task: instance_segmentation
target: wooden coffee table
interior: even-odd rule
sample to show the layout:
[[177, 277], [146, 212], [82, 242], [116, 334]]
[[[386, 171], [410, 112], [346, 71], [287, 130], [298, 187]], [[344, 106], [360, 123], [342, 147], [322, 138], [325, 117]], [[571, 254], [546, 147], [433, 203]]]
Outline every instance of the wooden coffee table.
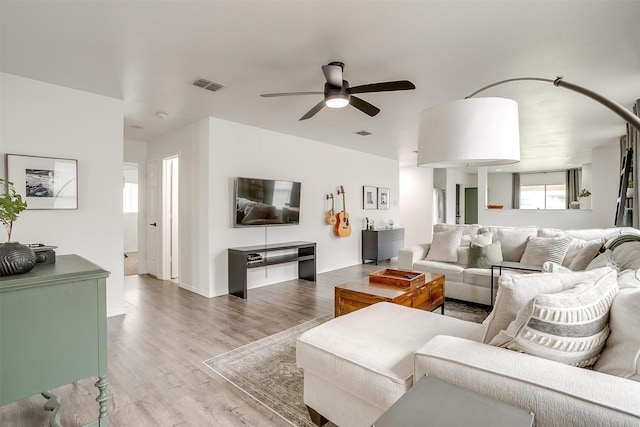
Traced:
[[357, 281], [345, 283], [335, 288], [335, 317], [352, 312], [379, 302], [389, 302], [410, 307], [431, 311], [440, 306], [443, 315], [445, 302], [444, 291], [444, 275], [425, 273], [425, 284], [406, 288], [376, 283], [369, 283], [368, 277]]

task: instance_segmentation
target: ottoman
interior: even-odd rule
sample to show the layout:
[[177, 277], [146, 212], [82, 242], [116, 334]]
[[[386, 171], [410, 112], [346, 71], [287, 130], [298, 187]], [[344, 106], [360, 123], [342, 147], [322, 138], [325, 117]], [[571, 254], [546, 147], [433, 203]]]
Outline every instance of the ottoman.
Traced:
[[297, 364], [304, 370], [304, 402], [309, 407], [312, 418], [318, 423], [325, 418], [342, 427], [369, 426], [413, 385], [414, 353], [435, 335], [449, 335], [481, 342], [484, 330], [482, 325], [390, 303], [382, 302], [331, 320], [304, 333], [298, 339], [296, 345]]

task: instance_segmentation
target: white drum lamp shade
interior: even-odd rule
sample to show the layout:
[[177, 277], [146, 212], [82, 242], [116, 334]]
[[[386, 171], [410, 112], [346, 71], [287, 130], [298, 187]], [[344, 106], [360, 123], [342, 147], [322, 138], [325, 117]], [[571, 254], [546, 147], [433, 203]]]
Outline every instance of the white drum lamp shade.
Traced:
[[434, 106], [422, 111], [420, 120], [417, 165], [424, 167], [443, 168], [450, 167], [502, 165], [520, 162], [520, 149], [518, 107], [514, 100], [502, 98], [468, 98]]

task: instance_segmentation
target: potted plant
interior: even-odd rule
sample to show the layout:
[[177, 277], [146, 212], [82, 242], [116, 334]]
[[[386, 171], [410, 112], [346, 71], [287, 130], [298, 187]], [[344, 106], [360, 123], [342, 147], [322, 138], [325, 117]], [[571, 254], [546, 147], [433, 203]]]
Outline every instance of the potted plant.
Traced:
[[578, 197], [582, 199], [582, 198], [586, 198], [591, 196], [592, 193], [588, 190], [586, 189], [582, 189], [579, 194]]
[[627, 198], [633, 198], [634, 194], [634, 184], [633, 180], [629, 180], [626, 197]]
[[11, 242], [11, 237], [14, 223], [17, 219], [20, 213], [26, 209], [27, 205], [20, 194], [16, 192], [12, 182], [4, 179], [0, 179], [0, 184], [5, 187], [4, 193], [0, 195], [0, 221], [5, 227], [7, 234], [7, 242], [0, 244], [0, 276], [4, 276], [29, 272], [36, 263], [36, 256], [32, 249], [17, 242]]

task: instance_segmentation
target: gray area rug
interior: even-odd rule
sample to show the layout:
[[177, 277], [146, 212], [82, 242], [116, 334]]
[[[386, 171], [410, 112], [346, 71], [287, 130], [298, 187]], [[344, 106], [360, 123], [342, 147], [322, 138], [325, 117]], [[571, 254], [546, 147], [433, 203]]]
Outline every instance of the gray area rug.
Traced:
[[[334, 317], [331, 313], [318, 318], [202, 362], [207, 366], [247, 394], [293, 425], [301, 427], [315, 427], [309, 417], [303, 398], [303, 372], [296, 366], [295, 353], [295, 345], [297, 337], [304, 332]], [[448, 300], [445, 305], [445, 315], [479, 323], [490, 313], [488, 309]], [[328, 422], [327, 427], [334, 425]]]

